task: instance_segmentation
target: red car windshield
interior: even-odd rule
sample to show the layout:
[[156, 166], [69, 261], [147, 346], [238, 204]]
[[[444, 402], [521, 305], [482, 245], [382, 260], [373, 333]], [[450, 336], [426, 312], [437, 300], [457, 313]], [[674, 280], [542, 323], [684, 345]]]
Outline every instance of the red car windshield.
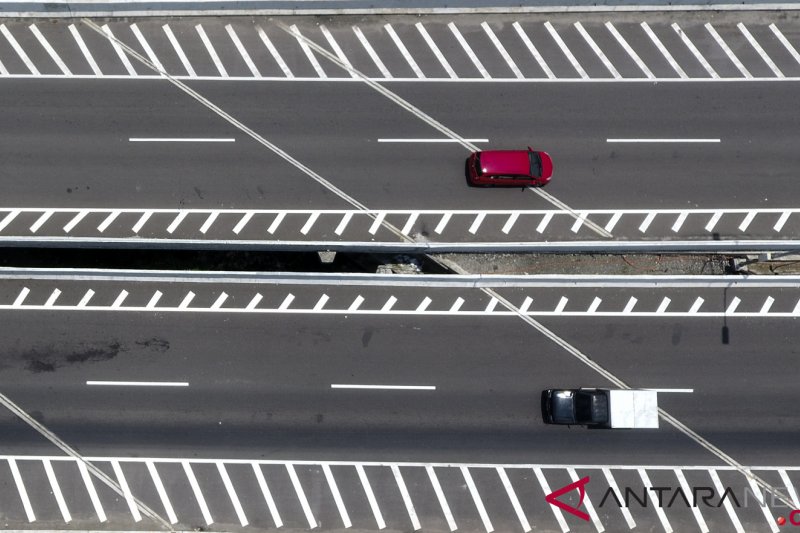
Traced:
[[533, 151], [529, 151], [530, 167], [530, 172], [532, 177], [542, 177], [542, 165], [541, 158], [538, 152]]

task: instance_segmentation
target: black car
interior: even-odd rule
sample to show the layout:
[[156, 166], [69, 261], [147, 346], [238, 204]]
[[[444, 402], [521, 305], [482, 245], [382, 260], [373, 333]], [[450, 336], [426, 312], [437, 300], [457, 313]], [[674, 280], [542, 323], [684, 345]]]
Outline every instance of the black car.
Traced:
[[545, 422], [551, 424], [605, 426], [609, 424], [609, 397], [607, 391], [596, 389], [547, 389], [542, 392], [541, 401], [542, 414]]

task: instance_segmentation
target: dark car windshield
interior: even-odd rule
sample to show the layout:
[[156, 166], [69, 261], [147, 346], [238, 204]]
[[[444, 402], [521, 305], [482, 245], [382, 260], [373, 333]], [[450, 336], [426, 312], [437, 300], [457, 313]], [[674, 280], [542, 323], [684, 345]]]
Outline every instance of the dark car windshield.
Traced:
[[578, 392], [575, 396], [575, 417], [580, 423], [597, 424], [604, 424], [608, 422], [608, 412], [607, 397], [603, 394], [582, 392]]
[[529, 151], [530, 167], [531, 177], [541, 177], [542, 173], [542, 168], [541, 159], [539, 153], [533, 151]]

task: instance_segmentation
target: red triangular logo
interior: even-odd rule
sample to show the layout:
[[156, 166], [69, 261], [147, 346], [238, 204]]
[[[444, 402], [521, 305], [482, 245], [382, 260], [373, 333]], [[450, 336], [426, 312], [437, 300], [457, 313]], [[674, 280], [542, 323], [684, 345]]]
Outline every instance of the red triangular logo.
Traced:
[[[565, 486], [545, 496], [545, 500], [550, 504], [555, 506], [586, 521], [590, 520], [589, 515], [577, 508], [581, 506], [585, 496], [585, 486], [589, 481], [591, 477], [587, 476], [579, 480]], [[557, 499], [559, 497], [570, 492], [575, 489], [579, 490], [579, 500], [578, 507], [573, 507]]]

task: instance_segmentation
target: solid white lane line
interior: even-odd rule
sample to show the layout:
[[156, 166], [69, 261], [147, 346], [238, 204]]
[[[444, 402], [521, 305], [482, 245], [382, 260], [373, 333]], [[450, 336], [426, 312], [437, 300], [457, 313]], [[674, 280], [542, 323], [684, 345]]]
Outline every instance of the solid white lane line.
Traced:
[[563, 296], [562, 296], [559, 301], [554, 311], [555, 314], [559, 314], [563, 312], [568, 302], [568, 298]]
[[152, 216], [153, 212], [148, 210], [143, 212], [143, 213], [137, 222], [132, 228], [133, 233], [138, 233], [149, 219]]
[[689, 213], [685, 211], [684, 211], [680, 213], [672, 227], [671, 226], [672, 231], [677, 233], [681, 228], [687, 218]]
[[103, 233], [117, 217], [121, 214], [121, 210], [115, 210], [111, 212], [97, 228], [100, 233]]
[[661, 302], [655, 313], [660, 314], [665, 313], [667, 309], [671, 301], [672, 300], [668, 297], [664, 297]]
[[451, 79], [458, 79], [457, 75], [436, 44], [425, 28], [419, 21], [415, 26], [443, 68]]
[[627, 53], [645, 75], [649, 79], [655, 79], [655, 76], [640, 57], [619, 32], [610, 21], [606, 21], [605, 26]]
[[[383, 143], [460, 143], [460, 140], [447, 138], [379, 138], [376, 142]], [[486, 138], [474, 138], [472, 139], [464, 139], [465, 141], [473, 143], [485, 143], [490, 141]]]
[[[603, 533], [605, 529], [599, 518], [588, 494], [586, 492], [583, 504], [585, 507], [598, 533]], [[572, 481], [576, 483], [580, 479], [575, 469], [573, 468], [567, 468], [568, 473]]]
[[457, 528], [453, 515], [448, 504], [433, 466], [426, 465], [425, 468], [434, 490], [441, 508], [451, 532], [456, 530]]
[[736, 25], [737, 27], [756, 51], [762, 59], [772, 71], [776, 77], [781, 78], [785, 77], [783, 73], [771, 59], [747, 28], [741, 22]]
[[196, 77], [197, 75], [190, 62], [183, 50], [179, 42], [168, 24], [163, 24], [162, 29], [173, 47], [183, 66], [186, 71], [188, 76], [192, 77]]
[[529, 533], [532, 529], [522, 508], [518, 498], [504, 468], [497, 466], [496, 470], [499, 476], [508, 496], [517, 517], [520, 522], [522, 528], [525, 533]]
[[645, 32], [654, 44], [681, 79], [688, 79], [688, 76], [661, 41], [646, 22], [642, 22], [640, 25]]
[[86, 385], [91, 386], [123, 386], [146, 387], [152, 386], [153, 387], [189, 387], [189, 382], [172, 382], [160, 381], [156, 382], [136, 381], [86, 381]]
[[[522, 314], [528, 313], [529, 309], [533, 302], [533, 300], [530, 296], [526, 296], [522, 304], [519, 309]], [[493, 297], [491, 303], [493, 302], [494, 304], [492, 307], [493, 310], [498, 300]]]
[[352, 29], [358, 39], [384, 78], [389, 79], [393, 77], [391, 73], [382, 61], [361, 30], [358, 26], [353, 26]]
[[468, 231], [472, 234], [476, 234], [478, 230], [485, 218], [486, 213], [481, 213], [477, 214], [470, 227]]
[[[555, 517], [563, 533], [568, 533], [570, 530], [565, 520], [561, 509], [553, 505], [548, 505]], [[552, 492], [540, 466], [533, 469], [545, 496], [548, 495]]]
[[29, 28], [50, 57], [56, 64], [65, 76], [72, 76], [72, 73], [38, 28], [35, 24], [31, 24]]
[[36, 521], [36, 519], [28, 494], [15, 459], [9, 458], [7, 461], [9, 465], [12, 475], [26, 514], [27, 519], [31, 523]]
[[52, 307], [55, 303], [58, 297], [59, 297], [61, 293], [60, 289], [55, 288], [51, 294], [48, 298], [44, 305], [46, 307]]
[[383, 529], [387, 527], [383, 517], [375, 496], [364, 468], [362, 464], [357, 464], [356, 469], [363, 488], [367, 497], [369, 503], [378, 527], [378, 529]]
[[23, 287], [19, 294], [12, 305], [14, 307], [20, 307], [29, 293], [30, 291], [27, 287]]
[[425, 311], [432, 302], [431, 298], [430, 298], [426, 296], [421, 302], [416, 309], [416, 312], [421, 313]]
[[[346, 56], [341, 48], [338, 43], [328, 29], [324, 24], [320, 24], [319, 27], [325, 38], [339, 59], [346, 65], [352, 69], [352, 64]], [[350, 72], [351, 78], [357, 78], [354, 72]]]
[[314, 516], [312, 512], [308, 501], [298, 477], [293, 464], [287, 463], [285, 466], [302, 508], [310, 529], [316, 528], [317, 524]]
[[204, 234], [207, 232], [219, 216], [219, 211], [212, 211], [207, 218], [201, 227], [199, 231]]
[[449, 311], [449, 312], [454, 313], [458, 312], [462, 306], [465, 301], [462, 297], [458, 297], [454, 302]]
[[217, 461], [216, 464], [218, 471], [225, 487], [227, 493], [242, 527], [249, 525], [249, 523], [229, 475], [222, 461]]
[[[698, 507], [696, 506], [689, 506], [699, 526], [701, 533], [709, 533], [709, 529]], [[681, 469], [675, 468], [674, 472], [685, 495], [692, 494], [691, 489]]]
[[697, 297], [693, 304], [692, 305], [689, 311], [689, 314], [694, 314], [698, 312], [705, 300], [701, 297]]
[[37, 232], [41, 227], [55, 212], [51, 210], [46, 211], [31, 225], [30, 230], [33, 233]]
[[86, 307], [91, 299], [95, 293], [92, 289], [88, 289], [87, 291], [79, 302], [77, 306], [78, 308], [85, 307]]
[[263, 298], [263, 296], [259, 293], [257, 293], [251, 300], [248, 304], [246, 308], [248, 310], [255, 310], [258, 305]]
[[303, 235], [307, 235], [319, 217], [321, 212], [312, 212], [305, 223], [302, 227], [300, 231]]
[[202, 25], [198, 23], [195, 27], [196, 31], [200, 37], [208, 53], [216, 67], [221, 77], [227, 78], [229, 76], [206, 33]]
[[773, 297], [769, 296], [768, 295], [759, 312], [760, 314], [764, 314], [768, 313], [775, 301]]
[[757, 213], [756, 211], [750, 211], [739, 226], [739, 230], [742, 231], [746, 231], [750, 224], [753, 220], [755, 217]]
[[460, 469], [465, 480], [466, 484], [474, 502], [485, 529], [486, 529], [487, 533], [492, 533], [494, 529], [492, 524], [473, 479], [467, 467], [462, 465]]
[[329, 299], [329, 298], [326, 294], [322, 294], [317, 302], [314, 306], [313, 309], [314, 311], [318, 311], [322, 310]]
[[[618, 501], [622, 502], [624, 500], [618, 485], [609, 468], [602, 468], [604, 476], [609, 486], [616, 496]], [[634, 530], [636, 524], [628, 507], [624, 506], [620, 506], [620, 510], [629, 528]]]
[[89, 210], [82, 210], [76, 214], [63, 228], [64, 232], [68, 233], [77, 226], [78, 223], [89, 214]]
[[517, 79], [524, 79], [524, 76], [504, 46], [497, 37], [487, 22], [483, 21], [481, 26], [510, 69]]
[[352, 525], [348, 512], [345, 506], [329, 464], [322, 464], [322, 468], [336, 505], [345, 528], [350, 528]]
[[622, 77], [620, 74], [591, 36], [585, 29], [580, 22], [575, 22], [574, 26], [611, 74], [616, 79], [621, 79]]
[[22, 211], [18, 210], [12, 210], [6, 215], [0, 223], [0, 231], [4, 230], [19, 214]]
[[94, 486], [87, 468], [85, 462], [78, 460], [77, 464], [80, 474], [86, 488], [96, 514], [97, 514], [99, 522], [106, 522], [107, 518], [101, 503], [95, 487]]
[[341, 236], [344, 231], [352, 218], [354, 212], [347, 212], [342, 218], [340, 222], [337, 226], [334, 231], [335, 234]]
[[127, 297], [129, 293], [125, 290], [121, 290], [121, 291], [117, 297], [114, 301], [111, 306], [112, 309], [116, 309], [119, 308]]
[[285, 77], [290, 79], [295, 77], [294, 75], [285, 62], [277, 49], [264, 31], [260, 26], [256, 26], [257, 32], [262, 41], [284, 74]]
[[751, 79], [754, 78], [733, 52], [711, 24], [707, 22], [704, 26], [727, 56], [745, 78]]
[[260, 465], [257, 463], [253, 462], [252, 465], [256, 479], [269, 509], [276, 528], [281, 528], [283, 524], [275, 502], [267, 483]]
[[605, 140], [609, 143], [720, 143], [722, 139], [716, 138], [609, 138]]
[[277, 229], [284, 219], [286, 215], [286, 212], [282, 212], [277, 215], [273, 221], [267, 229], [268, 233], [274, 234]]
[[170, 224], [167, 228], [167, 233], [174, 233], [176, 229], [180, 226], [183, 221], [189, 213], [188, 211], [181, 211]]
[[595, 312], [598, 308], [602, 301], [602, 299], [598, 297], [595, 297], [586, 312], [590, 314]]
[[[736, 532], [739, 533], [746, 533], [730, 501], [730, 498], [723, 498], [723, 505], [729, 516]], [[709, 474], [716, 489], [718, 494], [723, 494], [725, 490], [719, 477], [715, 469], [709, 469]]]
[[396, 465], [391, 465], [391, 470], [397, 484], [414, 530], [417, 531], [421, 529], [421, 525], [416, 512], [408, 490], [398, 466]]
[[163, 294], [160, 290], [156, 290], [146, 306], [147, 309], [151, 309], [155, 308]]
[[713, 79], [719, 79], [720, 77], [712, 67], [677, 23], [673, 23], [671, 26], [676, 33], [694, 56], [707, 72]]
[[301, 33], [296, 25], [292, 25], [290, 28], [302, 50], [317, 74], [318, 77], [322, 79], [326, 79], [327, 75], [314, 55], [313, 52], [304, 40], [297, 38]]
[[749, 484], [752, 492], [756, 497], [762, 512], [769, 526], [772, 533], [779, 533], [780, 530], [776, 524], [776, 520], [767, 506], [764, 494], [761, 489], [752, 478], [747, 478]]
[[293, 294], [289, 293], [280, 305], [278, 309], [282, 311], [288, 309], [294, 299], [295, 298]]
[[614, 228], [622, 216], [622, 212], [615, 212], [612, 216], [609, 221], [605, 226], [604, 229], [609, 232], [613, 231]]
[[638, 299], [634, 297], [630, 297], [630, 298], [625, 307], [623, 310], [623, 313], [631, 313], [633, 310], [635, 306], [638, 301]]
[[5, 24], [0, 24], [0, 31], [5, 36], [9, 43], [23, 62], [24, 62], [31, 74], [39, 76], [40, 73], [28, 56], [24, 50], [19, 44], [13, 35], [8, 29]]
[[650, 212], [645, 218], [641, 225], [638, 228], [641, 233], [645, 233], [649, 227], [656, 216], [656, 212]]
[[567, 58], [582, 79], [589, 79], [589, 76], [569, 49], [563, 40], [549, 21], [546, 21], [544, 26], [563, 53]]
[[433, 231], [437, 234], [441, 234], [449, 222], [453, 214], [448, 212], [444, 214]]
[[[541, 187], [534, 187], [528, 186], [526, 189], [536, 194], [562, 211], [575, 219], [579, 218], [579, 214], [568, 205], [554, 196], [547, 192]], [[602, 237], [611, 238], [611, 234], [590, 220], [585, 220], [585, 224], [593, 231]]]
[[770, 29], [776, 37], [783, 45], [790, 54], [795, 59], [798, 64], [800, 64], [800, 54], [795, 48], [786, 38], [783, 34], [777, 27], [773, 22], [769, 27]]
[[93, 72], [97, 76], [103, 76], [102, 72], [93, 57], [77, 28], [74, 24], [70, 24], [69, 27], [70, 32]]
[[787, 474], [786, 469], [780, 469], [779, 474], [784, 485], [793, 503], [795, 508], [800, 508], [800, 499], [795, 489], [793, 484]]
[[160, 73], [165, 73], [166, 71], [147, 41], [139, 29], [136, 23], [133, 23], [129, 26], [147, 55], [150, 61]]
[[134, 499], [118, 460], [112, 460], [111, 464], [119, 485], [129, 509], [135, 522], [140, 522], [142, 519], [140, 511], [136, 502]]
[[533, 44], [524, 30], [519, 23], [515, 21], [512, 25], [521, 39], [528, 49], [531, 54], [536, 60], [542, 70], [549, 79], [555, 79], [556, 77], [545, 61], [543, 57], [538, 50]]
[[462, 47], [472, 63], [484, 79], [490, 79], [492, 75], [490, 75], [469, 44], [452, 21], [447, 25], [451, 32]]
[[393, 307], [397, 301], [397, 298], [392, 295], [391, 294], [381, 309], [381, 312], [389, 312]]
[[723, 214], [722, 210], [714, 212], [709, 221], [705, 227], [705, 231], [712, 232], [716, 225], [719, 221]]
[[520, 214], [515, 212], [511, 214], [505, 223], [501, 230], [504, 234], [508, 234], [513, 227], [517, 220]]
[[436, 385], [357, 385], [350, 383], [331, 383], [331, 389], [353, 389], [376, 390], [436, 390]]
[[391, 25], [392, 24], [387, 24], [383, 27], [387, 32], [417, 77], [421, 79], [426, 77], [417, 64]]
[[252, 212], [247, 212], [239, 221], [233, 229], [233, 232], [238, 235], [241, 231], [251, 219], [255, 213]]
[[536, 231], [540, 234], [544, 232], [549, 223], [552, 219], [555, 214], [551, 212], [547, 212], [544, 216], [540, 222], [537, 226]]
[[728, 306], [725, 312], [727, 314], [731, 314], [735, 313], [736, 310], [741, 302], [741, 299], [738, 297], [734, 297], [731, 301], [731, 302]]
[[228, 294], [223, 291], [217, 298], [213, 304], [211, 305], [210, 309], [220, 309], [227, 299], [228, 298]]
[[63, 495], [51, 463], [50, 459], [43, 459], [43, 465], [53, 494], [62, 515], [62, 518], [65, 523], [71, 523], [71, 515]]
[[577, 233], [586, 220], [587, 213], [583, 212], [585, 213], [580, 213], [578, 217], [576, 217], [575, 221], [572, 225], [571, 230], [573, 233]]
[[188, 461], [181, 461], [182, 466], [192, 489], [195, 499], [196, 500], [207, 525], [211, 525], [213, 521], [211, 514], [192, 468]]
[[138, 75], [126, 54], [123, 50], [118, 41], [107, 24], [104, 24], [101, 29], [107, 36], [119, 58], [126, 70], [129, 76], [134, 77], [138, 76]]
[[647, 492], [653, 506], [665, 532], [666, 533], [673, 533], [673, 529], [661, 505], [660, 506], [655, 491], [649, 489], [653, 486], [648, 475], [644, 469], [641, 468], [637, 469], [644, 486], [648, 489]]
[[147, 460], [145, 463], [150, 474], [155, 487], [171, 524], [176, 524], [178, 521], [176, 514], [169, 499], [162, 481], [153, 461]]
[[791, 214], [791, 211], [784, 211], [781, 215], [773, 228], [775, 232], [780, 232], [785, 224], [788, 220]]
[[262, 76], [236, 33], [231, 24], [228, 24], [224, 27], [251, 73], [256, 78], [261, 78]]
[[349, 305], [348, 311], [354, 311], [358, 310], [361, 305], [365, 300], [361, 295], [357, 295], [357, 296], [353, 301], [350, 306]]

